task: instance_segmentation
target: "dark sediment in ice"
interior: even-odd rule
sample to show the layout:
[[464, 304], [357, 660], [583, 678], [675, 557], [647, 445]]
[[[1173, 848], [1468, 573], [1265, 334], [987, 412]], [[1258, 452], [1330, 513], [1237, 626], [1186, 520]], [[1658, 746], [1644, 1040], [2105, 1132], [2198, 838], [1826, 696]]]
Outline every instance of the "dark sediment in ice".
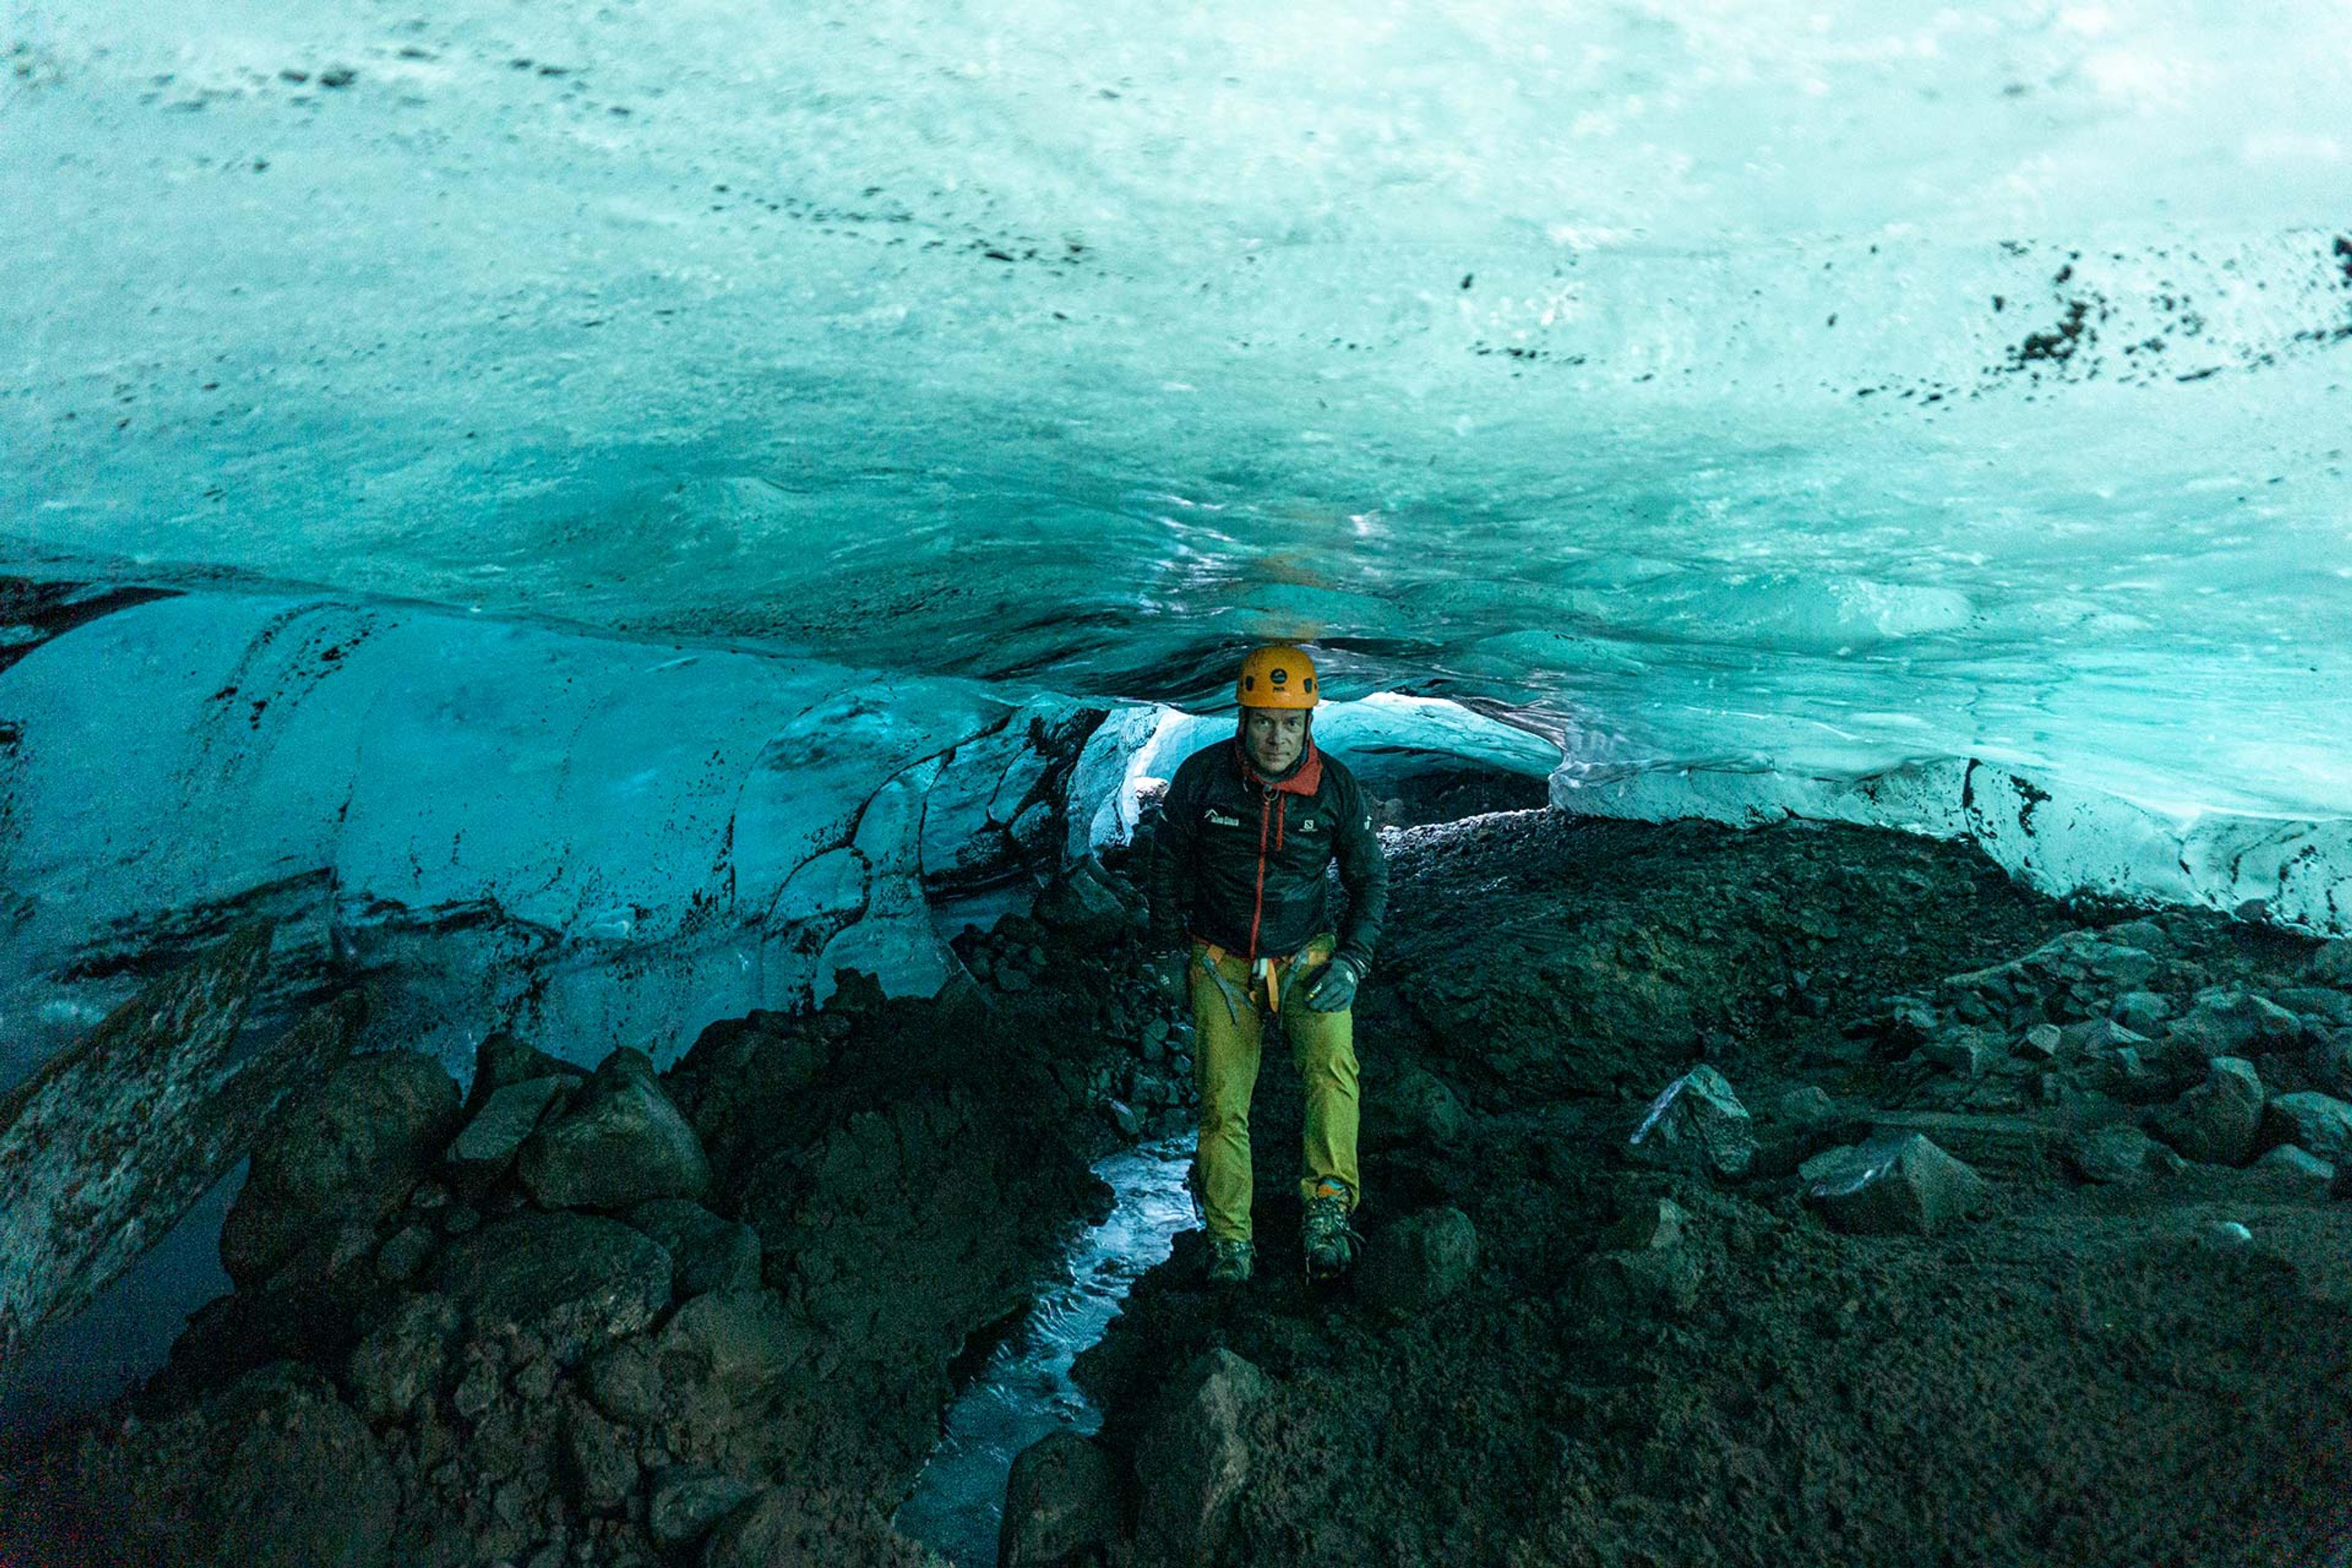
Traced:
[[[2346, 951], [2201, 912], [2060, 905], [2013, 885], [1972, 849], [1850, 828], [1646, 826], [1524, 816], [1417, 832], [1393, 855], [1393, 934], [1358, 1013], [1365, 1089], [1367, 1255], [1351, 1282], [1310, 1290], [1297, 1263], [1297, 1089], [1271, 1064], [1258, 1094], [1258, 1278], [1232, 1295], [1208, 1289], [1199, 1236], [1184, 1236], [1077, 1372], [1107, 1413], [1102, 1441], [1128, 1521], [1112, 1562], [1365, 1564], [2290, 1563], [2332, 1561], [2352, 1463], [2343, 1440], [2352, 1375], [2352, 1205], [2329, 1200], [2324, 1166], [2285, 1139], [2330, 1140], [2352, 997]], [[1628, 1142], [1663, 1088], [1704, 1061], [1750, 1114], [1748, 1163], [1643, 1159]], [[1213, 1352], [1263, 1381], [1252, 1400], [1171, 1405]], [[2084, 1156], [2126, 1134], [2147, 1152], [2084, 1179]], [[2269, 1102], [2247, 1138], [2249, 1075]]]

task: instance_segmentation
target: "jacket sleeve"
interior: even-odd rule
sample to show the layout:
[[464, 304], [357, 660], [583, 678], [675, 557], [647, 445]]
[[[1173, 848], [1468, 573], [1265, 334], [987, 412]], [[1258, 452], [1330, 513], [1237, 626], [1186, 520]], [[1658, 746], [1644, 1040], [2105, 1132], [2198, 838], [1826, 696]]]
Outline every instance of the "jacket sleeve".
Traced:
[[1367, 795], [1351, 778], [1337, 837], [1336, 851], [1341, 884], [1347, 897], [1348, 908], [1336, 955], [1349, 958], [1360, 976], [1369, 972], [1384, 916], [1387, 900], [1387, 868], [1383, 851], [1371, 823]]
[[1181, 945], [1186, 933], [1187, 905], [1194, 885], [1199, 834], [1199, 824], [1192, 777], [1181, 769], [1163, 798], [1160, 814], [1154, 827], [1149, 859], [1148, 891], [1150, 942], [1155, 950], [1171, 951]]

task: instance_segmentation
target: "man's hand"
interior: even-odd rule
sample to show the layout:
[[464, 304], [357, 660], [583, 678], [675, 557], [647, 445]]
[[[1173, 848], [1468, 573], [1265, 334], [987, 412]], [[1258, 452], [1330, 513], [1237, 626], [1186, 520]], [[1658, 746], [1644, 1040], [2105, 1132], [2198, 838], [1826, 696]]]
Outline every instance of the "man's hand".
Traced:
[[1150, 962], [1149, 973], [1155, 989], [1170, 1001], [1178, 1004], [1189, 1004], [1189, 979], [1190, 953], [1167, 953]]
[[1360, 981], [1360, 975], [1352, 961], [1344, 957], [1336, 957], [1330, 961], [1307, 994], [1307, 1005], [1311, 1010], [1327, 1013], [1346, 1011], [1350, 1007]]

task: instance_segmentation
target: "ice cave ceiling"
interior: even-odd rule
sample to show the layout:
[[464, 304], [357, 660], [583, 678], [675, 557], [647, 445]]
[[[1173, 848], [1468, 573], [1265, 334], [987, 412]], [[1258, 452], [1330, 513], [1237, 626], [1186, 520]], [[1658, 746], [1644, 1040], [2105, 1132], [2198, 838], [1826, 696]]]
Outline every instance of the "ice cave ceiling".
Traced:
[[1600, 5], [627, 4], [12, 0], [0, 105], [0, 422], [7, 441], [4, 567], [125, 582], [298, 584], [672, 643], [712, 644], [1083, 696], [1213, 702], [1248, 638], [1311, 638], [1344, 696], [1394, 689], [1517, 709], [1586, 769], [1718, 764], [1846, 776], [1916, 758], [1977, 756], [2157, 805], [2316, 817], [2352, 809], [2352, 13], [2333, 3], [1902, 4], [1717, 0]]

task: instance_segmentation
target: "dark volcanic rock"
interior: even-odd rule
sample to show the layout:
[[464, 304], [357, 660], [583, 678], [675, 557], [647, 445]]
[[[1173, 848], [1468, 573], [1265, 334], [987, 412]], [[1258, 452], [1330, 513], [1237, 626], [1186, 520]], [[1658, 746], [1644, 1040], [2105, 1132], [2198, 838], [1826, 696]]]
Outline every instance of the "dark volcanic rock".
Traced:
[[2278, 1096], [2268, 1103], [2263, 1115], [2263, 1132], [2269, 1142], [2294, 1143], [2322, 1159], [2342, 1165], [2352, 1157], [2352, 1103], [2316, 1092], [2304, 1091]]
[[535, 1079], [568, 1076], [576, 1078], [583, 1076], [581, 1068], [530, 1046], [502, 1030], [488, 1035], [477, 1048], [474, 1076], [468, 1087], [466, 1110], [471, 1117], [497, 1090]]
[[564, 1363], [606, 1340], [646, 1329], [671, 1300], [671, 1263], [667, 1253], [643, 1234], [616, 1221], [571, 1213], [528, 1214], [482, 1227], [448, 1244], [436, 1270], [436, 1287], [459, 1305], [477, 1336], [509, 1331], [540, 1336]]
[[1758, 1152], [1749, 1115], [1720, 1072], [1703, 1065], [1675, 1080], [1654, 1100], [1628, 1143], [1629, 1151], [1639, 1161], [1665, 1168], [1730, 1178], [1745, 1176]]
[[711, 1172], [698, 1138], [662, 1088], [643, 1054], [623, 1049], [609, 1057], [571, 1107], [555, 1121], [539, 1129], [521, 1147], [518, 1166], [523, 1184], [537, 1202], [550, 1207], [623, 1208], [655, 1198], [701, 1196], [710, 1185]]
[[1402, 1147], [1444, 1149], [1460, 1138], [1467, 1121], [1458, 1097], [1438, 1077], [1420, 1068], [1407, 1068], [1390, 1077], [1370, 1079], [1364, 1085], [1365, 1106], [1361, 1132], [1366, 1145], [1377, 1149]]
[[665, 1247], [672, 1256], [674, 1289], [681, 1299], [709, 1293], [756, 1290], [761, 1284], [762, 1254], [757, 1232], [739, 1222], [726, 1220], [688, 1199], [658, 1199], [638, 1205], [628, 1214], [628, 1222]]
[[1118, 1538], [1120, 1519], [1111, 1462], [1097, 1444], [1067, 1429], [1056, 1431], [1027, 1447], [1013, 1460], [1009, 1475], [999, 1537], [998, 1568], [1056, 1568], [1081, 1552], [1108, 1548]]
[[1984, 1182], [1969, 1165], [1948, 1154], [1922, 1133], [1881, 1135], [1859, 1146], [1811, 1183], [1805, 1196], [1836, 1229], [1858, 1235], [1928, 1234], [1980, 1208], [1987, 1195]]
[[746, 1481], [711, 1470], [690, 1467], [675, 1467], [656, 1476], [648, 1501], [646, 1526], [656, 1545], [666, 1550], [677, 1550], [699, 1541], [717, 1521], [737, 1510], [759, 1489]]
[[2181, 1156], [2136, 1126], [2117, 1124], [2094, 1128], [2075, 1136], [2067, 1146], [2067, 1158], [2074, 1172], [2087, 1182], [2107, 1184], [2130, 1184], [2179, 1173], [2186, 1167]]
[[455, 1083], [436, 1061], [413, 1051], [394, 1050], [354, 1058], [336, 1068], [314, 1092], [291, 1102], [255, 1151], [248, 1177], [224, 1225], [220, 1250], [225, 1269], [241, 1287], [259, 1284], [312, 1245], [322, 1229], [342, 1223], [366, 1225], [404, 1199], [420, 1173], [437, 1156], [452, 1132], [459, 1101]]
[[1429, 1310], [1463, 1288], [1477, 1268], [1478, 1240], [1473, 1223], [1461, 1210], [1448, 1206], [1424, 1211], [1391, 1224], [1373, 1236], [1359, 1271], [1358, 1290], [1371, 1305], [1392, 1313], [1410, 1314]]
[[562, 1074], [530, 1079], [500, 1087], [480, 1100], [463, 1130], [447, 1149], [446, 1161], [461, 1173], [492, 1178], [503, 1170], [549, 1112], [584, 1080], [577, 1074]]
[[195, 1510], [200, 1539], [212, 1543], [209, 1560], [247, 1568], [388, 1568], [398, 1492], [383, 1456], [368, 1429], [315, 1373], [283, 1365], [256, 1372], [208, 1405], [215, 1464]]
[[2252, 1064], [2239, 1058], [2219, 1056], [2211, 1060], [2206, 1081], [2157, 1115], [2156, 1129], [2182, 1156], [2206, 1163], [2242, 1165], [2252, 1153], [2264, 1101], [2263, 1085]]
[[362, 1415], [377, 1422], [394, 1422], [405, 1416], [420, 1399], [435, 1392], [445, 1380], [450, 1348], [462, 1324], [458, 1309], [446, 1296], [429, 1293], [407, 1298], [393, 1316], [362, 1340], [350, 1357], [346, 1381], [354, 1405]]
[[1253, 1454], [1247, 1433], [1252, 1417], [1273, 1394], [1273, 1384], [1258, 1368], [1231, 1352], [1220, 1348], [1191, 1363], [1165, 1392], [1137, 1456], [1137, 1479], [1140, 1493], [1135, 1545], [1138, 1568], [1208, 1568], [1224, 1538], [1233, 1506], [1249, 1477]]
[[1047, 930], [1061, 932], [1081, 946], [1098, 946], [1113, 942], [1140, 924], [1141, 901], [1114, 880], [1096, 857], [1089, 855], [1077, 861], [1041, 890], [1033, 911], [1034, 921]]

